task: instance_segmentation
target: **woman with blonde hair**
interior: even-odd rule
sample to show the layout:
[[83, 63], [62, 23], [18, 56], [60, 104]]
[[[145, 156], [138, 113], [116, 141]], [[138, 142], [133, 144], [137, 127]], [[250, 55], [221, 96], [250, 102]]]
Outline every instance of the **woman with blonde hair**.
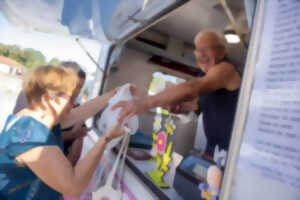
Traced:
[[[119, 122], [101, 138], [97, 142], [82, 160], [73, 167], [63, 152], [63, 145], [58, 122], [65, 121], [65, 126], [72, 125], [70, 118], [72, 115], [71, 111], [74, 100], [74, 93], [79, 84], [78, 76], [74, 70], [65, 68], [60, 66], [45, 66], [37, 68], [26, 77], [23, 83], [23, 89], [27, 99], [28, 107], [13, 115], [9, 116], [0, 136], [0, 199], [21, 200], [19, 199], [34, 200], [41, 199], [46, 200], [48, 199], [55, 200], [60, 198], [61, 194], [78, 197], [82, 193], [89, 182], [100, 160], [106, 145], [111, 139], [118, 137], [124, 134]], [[101, 99], [107, 99], [113, 94], [107, 94]], [[105, 101], [101, 104], [105, 105]]]
[[[97, 96], [87, 101], [81, 106], [76, 100], [79, 95], [82, 88], [84, 84], [86, 78], [86, 74], [81, 68], [79, 64], [73, 61], [63, 61], [59, 65], [69, 70], [73, 70], [77, 74], [79, 81], [75, 90], [73, 93], [73, 97], [74, 101], [72, 101], [73, 107], [69, 114], [62, 118], [59, 123], [61, 128], [62, 135], [64, 146], [64, 153], [74, 166], [80, 157], [83, 145], [83, 139], [87, 133], [90, 129], [84, 125], [84, 121], [90, 117], [94, 116], [97, 113], [107, 105], [110, 97], [116, 93], [118, 88], [115, 89], [100, 96]], [[25, 94], [23, 90], [19, 93], [13, 112], [15, 114], [26, 107], [27, 107], [27, 102]]]

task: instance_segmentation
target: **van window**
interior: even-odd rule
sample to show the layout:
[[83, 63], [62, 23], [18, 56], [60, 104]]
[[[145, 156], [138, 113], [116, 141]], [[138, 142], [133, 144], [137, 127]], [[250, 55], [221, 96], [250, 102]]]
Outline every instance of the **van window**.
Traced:
[[[160, 92], [165, 89], [173, 86], [185, 81], [184, 79], [171, 75], [161, 72], [155, 72], [152, 74], [152, 78], [153, 77], [148, 90], [148, 95], [154, 95]], [[165, 115], [169, 115], [168, 110], [164, 109], [160, 107], [159, 107], [151, 109], [152, 113], [153, 112]]]

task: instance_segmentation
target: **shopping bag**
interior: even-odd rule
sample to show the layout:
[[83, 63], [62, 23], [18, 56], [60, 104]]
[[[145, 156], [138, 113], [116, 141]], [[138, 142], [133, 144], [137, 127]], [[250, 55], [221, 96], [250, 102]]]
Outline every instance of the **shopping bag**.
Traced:
[[[116, 159], [113, 165], [113, 167], [108, 176], [105, 184], [92, 194], [93, 198], [93, 200], [99, 200], [103, 199], [110, 200], [121, 200], [122, 196], [121, 184], [122, 176], [124, 172], [125, 166], [124, 168], [125, 162], [125, 160], [127, 152], [130, 136], [131, 135], [127, 133], [124, 137]], [[119, 174], [121, 174], [120, 178], [116, 180], [118, 181], [114, 189], [113, 184], [113, 183], [117, 173], [118, 166], [120, 166]], [[122, 159], [121, 157], [122, 153], [123, 155]]]
[[[106, 131], [110, 129], [115, 123], [116, 122], [118, 117], [121, 110], [121, 108], [118, 108], [114, 110], [111, 110], [111, 107], [120, 101], [125, 101], [133, 99], [133, 95], [131, 93], [130, 88], [130, 84], [124, 84], [119, 90], [109, 101], [109, 103], [106, 109], [102, 113], [100, 118], [97, 122], [97, 123], [100, 133], [104, 135]], [[138, 129], [139, 125], [138, 117], [136, 115], [130, 118], [131, 119], [124, 120], [123, 125], [125, 125], [131, 130], [131, 134], [135, 134]], [[119, 137], [119, 138], [114, 139], [106, 146], [106, 150], [110, 150], [111, 149], [119, 143], [122, 138], [123, 137]]]

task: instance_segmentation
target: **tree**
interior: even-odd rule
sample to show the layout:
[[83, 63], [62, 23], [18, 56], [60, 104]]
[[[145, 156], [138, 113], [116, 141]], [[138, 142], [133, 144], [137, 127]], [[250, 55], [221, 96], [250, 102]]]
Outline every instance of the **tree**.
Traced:
[[61, 62], [56, 58], [52, 58], [49, 63], [46, 62], [46, 58], [41, 52], [31, 48], [22, 49], [16, 45], [9, 45], [1, 44], [0, 42], [0, 55], [2, 55], [10, 58], [27, 67], [30, 69], [40, 65], [50, 64], [53, 65], [57, 65]]
[[8, 57], [9, 57], [10, 54], [13, 48], [15, 48], [15, 46], [11, 45], [5, 45], [0, 43], [0, 55], [2, 55]]
[[18, 48], [13, 48], [15, 49], [11, 49], [11, 51], [8, 57], [14, 60], [23, 65], [25, 65], [27, 59], [24, 53], [24, 51], [23, 51]]
[[60, 60], [56, 58], [52, 58], [49, 63], [51, 65], [59, 65], [60, 64]]
[[45, 56], [39, 51], [35, 50], [31, 48], [26, 48], [28, 49], [24, 49], [24, 54], [27, 60], [26, 59], [25, 65], [30, 68], [33, 68], [37, 66], [47, 64]]

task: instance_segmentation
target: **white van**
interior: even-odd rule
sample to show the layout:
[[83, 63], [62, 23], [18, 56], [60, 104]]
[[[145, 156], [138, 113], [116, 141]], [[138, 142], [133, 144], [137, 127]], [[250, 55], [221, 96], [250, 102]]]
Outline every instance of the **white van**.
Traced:
[[[243, 79], [229, 152], [223, 154], [223, 179], [219, 199], [247, 200], [252, 199], [300, 199], [299, 187], [300, 189], [299, 128], [299, 88], [299, 70], [292, 67], [299, 66], [300, 2], [295, 0], [265, 0], [259, 1], [245, 0], [135, 0], [86, 1], [56, 0], [50, 3], [46, 0], [38, 1], [43, 11], [37, 9], [31, 4], [25, 4], [19, 1], [5, 0], [0, 2], [2, 12], [10, 17], [12, 23], [24, 25], [29, 23], [37, 30], [59, 34], [67, 34], [99, 40], [103, 44], [93, 87], [93, 97], [127, 83], [131, 83], [143, 89], [146, 96], [161, 91], [168, 81], [174, 84], [204, 75], [197, 65], [193, 53], [194, 49], [193, 38], [199, 31], [208, 30], [222, 32], [228, 41], [227, 56], [242, 75]], [[218, 161], [203, 159], [202, 154], [206, 144], [202, 124], [202, 117], [193, 113], [178, 115], [169, 113], [161, 108], [157, 108], [139, 116], [139, 133], [151, 140], [156, 115], [162, 115], [161, 121], [172, 119], [177, 128], [167, 142], [173, 141], [172, 160], [164, 177], [168, 187], [159, 187], [145, 173], [156, 168], [155, 161], [134, 159], [132, 155], [126, 157], [126, 164], [122, 187], [124, 195], [122, 199], [205, 199], [197, 185], [205, 181], [208, 165]], [[93, 130], [85, 142], [86, 150], [99, 135], [97, 124], [101, 112], [92, 121]], [[139, 149], [150, 152], [145, 143]], [[275, 115], [281, 116], [279, 121], [273, 120]]]

